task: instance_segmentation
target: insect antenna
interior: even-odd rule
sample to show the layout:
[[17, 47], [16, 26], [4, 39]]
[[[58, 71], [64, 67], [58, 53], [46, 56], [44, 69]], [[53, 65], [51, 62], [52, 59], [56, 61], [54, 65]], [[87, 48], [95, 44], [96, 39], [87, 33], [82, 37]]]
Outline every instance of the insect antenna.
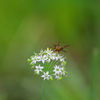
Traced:
[[58, 47], [60, 43], [60, 40], [57, 45]]

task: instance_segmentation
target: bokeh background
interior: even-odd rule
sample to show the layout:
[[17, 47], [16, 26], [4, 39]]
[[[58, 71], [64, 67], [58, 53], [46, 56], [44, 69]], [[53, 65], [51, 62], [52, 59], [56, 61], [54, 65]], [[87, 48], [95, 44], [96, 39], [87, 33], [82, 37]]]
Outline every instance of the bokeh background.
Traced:
[[68, 77], [63, 78], [60, 82], [56, 81], [57, 80], [52, 81], [48, 81], [46, 85], [46, 90], [45, 99], [48, 100], [100, 100], [100, 62], [99, 54], [100, 46], [100, 0], [0, 0], [0, 100], [42, 100], [43, 80], [40, 76], [34, 75], [34, 71], [27, 62], [27, 60], [34, 52], [38, 52], [42, 49], [46, 49], [48, 46], [53, 48], [53, 44], [57, 44], [59, 40], [62, 46], [70, 44], [70, 47], [66, 48], [67, 53], [63, 53], [66, 57], [67, 63], [68, 61], [66, 68], [68, 73], [69, 73]]

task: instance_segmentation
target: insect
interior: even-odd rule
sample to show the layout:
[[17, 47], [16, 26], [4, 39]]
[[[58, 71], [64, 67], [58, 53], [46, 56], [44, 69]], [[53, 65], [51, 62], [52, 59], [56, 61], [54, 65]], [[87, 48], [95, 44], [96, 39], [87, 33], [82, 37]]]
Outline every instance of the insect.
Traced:
[[55, 51], [59, 53], [61, 51], [66, 52], [64, 53], [68, 53], [64, 50], [63, 49], [69, 46], [71, 45], [67, 45], [62, 47], [61, 48], [60, 43], [59, 41], [57, 45], [53, 44], [55, 48], [54, 49]]

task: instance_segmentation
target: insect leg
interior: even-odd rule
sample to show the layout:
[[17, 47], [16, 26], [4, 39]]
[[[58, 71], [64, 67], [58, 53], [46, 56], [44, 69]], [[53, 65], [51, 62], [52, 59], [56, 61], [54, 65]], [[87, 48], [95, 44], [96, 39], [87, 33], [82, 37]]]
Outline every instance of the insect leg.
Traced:
[[55, 48], [57, 46], [53, 44]]
[[61, 48], [63, 48], [63, 49], [71, 45], [67, 45]]
[[61, 51], [66, 52], [64, 53], [68, 53], [66, 51], [62, 49]]

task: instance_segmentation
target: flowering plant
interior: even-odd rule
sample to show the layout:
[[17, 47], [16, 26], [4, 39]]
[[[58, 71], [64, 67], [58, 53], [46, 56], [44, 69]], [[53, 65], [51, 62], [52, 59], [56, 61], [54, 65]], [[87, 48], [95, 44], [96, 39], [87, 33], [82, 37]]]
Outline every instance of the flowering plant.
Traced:
[[64, 57], [58, 53], [57, 53], [52, 50], [48, 48], [46, 49], [48, 50], [42, 51], [44, 50], [39, 51], [41, 52], [37, 54], [38, 53], [34, 53], [34, 55], [29, 58], [31, 59], [28, 59], [28, 61], [32, 67], [33, 69], [34, 67], [34, 71], [37, 75], [41, 75], [41, 77], [42, 77], [44, 81], [44, 85], [43, 94], [42, 100], [44, 100], [45, 88], [46, 84], [46, 80], [51, 80], [52, 82], [54, 76], [57, 80], [61, 81], [60, 80], [63, 78], [61, 77], [67, 74], [67, 72], [65, 70], [66, 60], [65, 62], [65, 57]]
[[28, 59], [28, 61], [32, 67], [32, 69], [33, 67], [35, 72], [38, 76], [40, 74], [44, 79], [44, 80], [48, 79], [46, 80], [51, 80], [52, 82], [54, 76], [57, 80], [61, 80], [63, 78], [61, 77], [67, 74], [67, 71], [66, 73], [65, 68], [66, 62], [64, 57], [59, 54], [48, 48], [46, 49], [48, 50], [42, 51], [44, 50], [39, 51], [41, 52], [37, 54], [36, 52], [33, 56], [32, 55], [30, 59]]

